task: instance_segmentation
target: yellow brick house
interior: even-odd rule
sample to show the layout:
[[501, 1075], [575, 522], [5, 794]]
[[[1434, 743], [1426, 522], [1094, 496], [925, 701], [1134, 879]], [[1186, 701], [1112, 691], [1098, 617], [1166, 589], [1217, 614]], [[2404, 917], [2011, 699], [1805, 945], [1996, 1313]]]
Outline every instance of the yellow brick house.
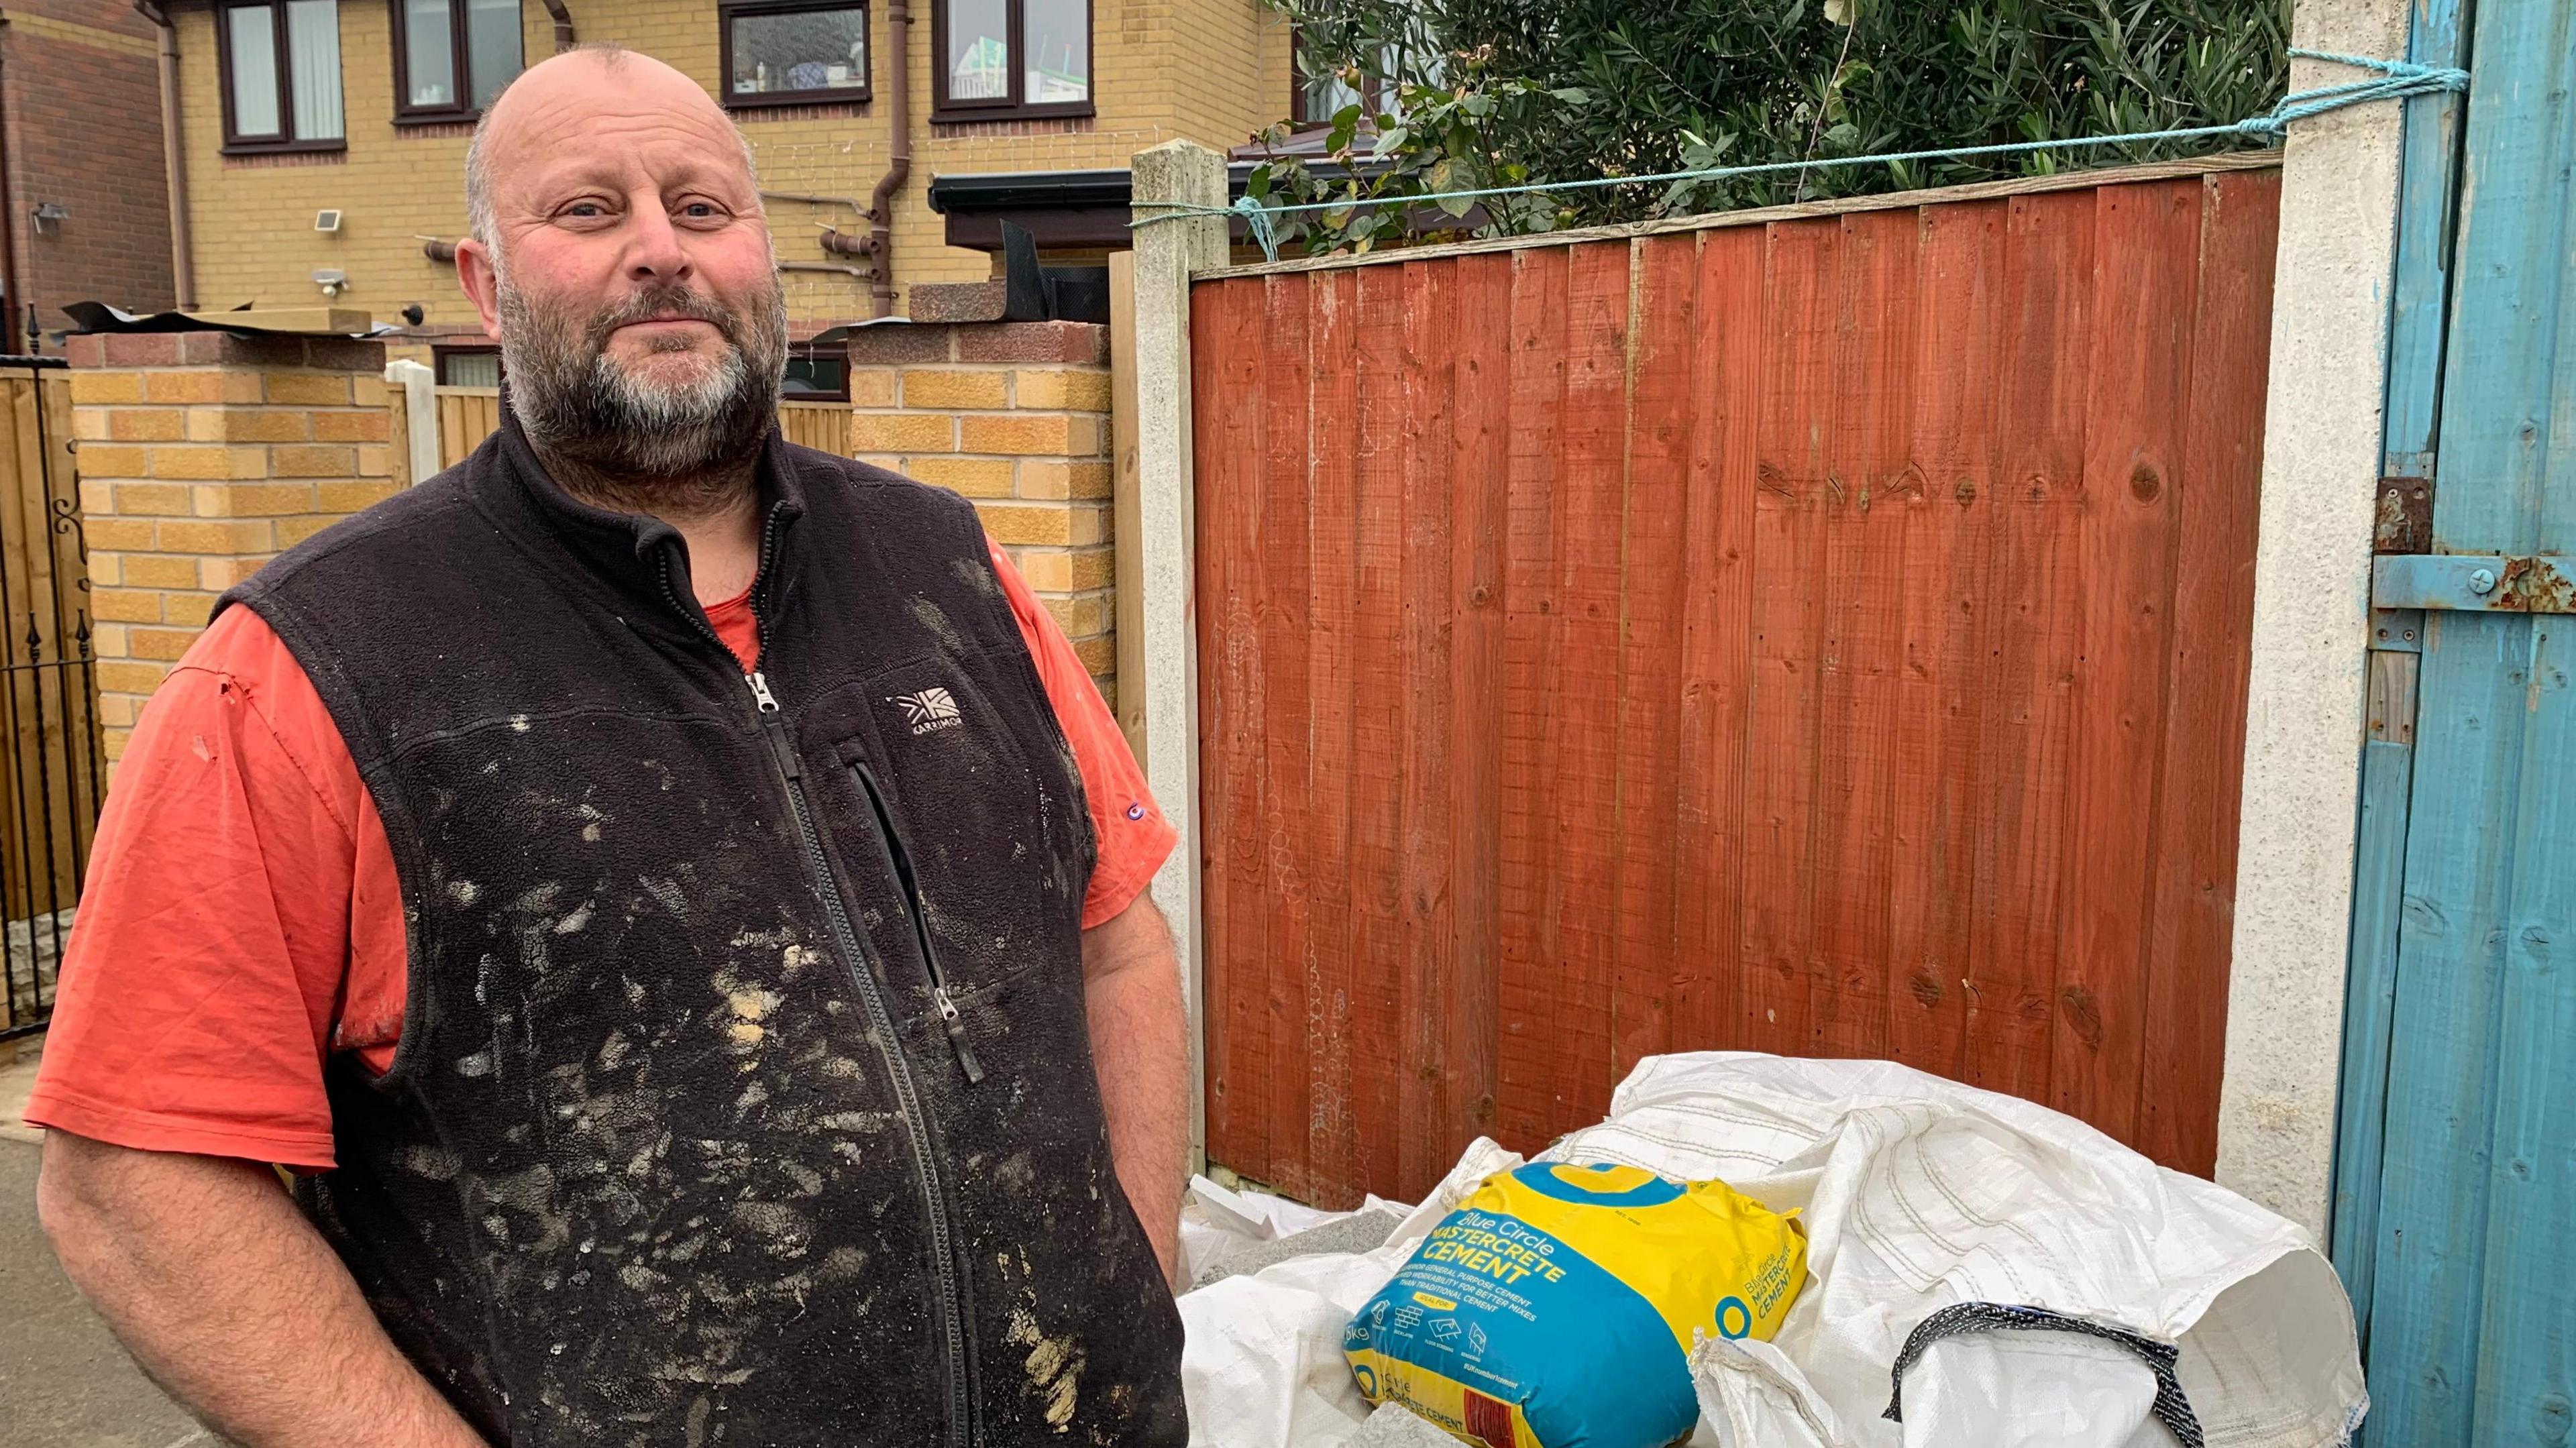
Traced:
[[[183, 0], [171, 6], [179, 51], [185, 217], [196, 308], [346, 306], [407, 329], [394, 354], [437, 359], [442, 383], [488, 384], [496, 375], [443, 252], [464, 230], [461, 166], [478, 107], [521, 68], [569, 41], [614, 41], [674, 64], [726, 104], [754, 145], [798, 337], [890, 307], [901, 314], [911, 286], [992, 276], [1000, 215], [1034, 225], [1042, 246], [1068, 257], [1116, 243], [1110, 221], [1124, 218], [1123, 169], [1133, 152], [1181, 136], [1224, 150], [1292, 110], [1289, 25], [1259, 0]], [[872, 197], [890, 168], [898, 117], [909, 137], [909, 175], [890, 193], [883, 258], [870, 251]], [[948, 215], [934, 209], [934, 186], [955, 194]]]

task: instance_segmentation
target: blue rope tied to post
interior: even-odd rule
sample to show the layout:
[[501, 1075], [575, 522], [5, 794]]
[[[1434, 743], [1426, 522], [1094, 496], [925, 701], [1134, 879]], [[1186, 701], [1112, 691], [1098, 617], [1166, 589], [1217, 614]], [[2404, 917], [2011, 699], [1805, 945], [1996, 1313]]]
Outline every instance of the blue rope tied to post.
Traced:
[[2288, 94], [2267, 113], [2231, 123], [2129, 133], [1778, 162], [1396, 196], [1271, 205], [1246, 194], [1225, 208], [1166, 201], [1140, 201], [1136, 206], [1156, 208], [1157, 214], [1131, 220], [1130, 229], [1195, 216], [1242, 218], [1250, 238], [1270, 261], [1278, 260], [1277, 218], [1298, 213], [1347, 211], [1370, 206], [1411, 206], [1512, 195], [1540, 194], [1623, 185], [1726, 179], [1825, 168], [1988, 156], [2219, 137], [2279, 139], [2294, 122], [2350, 106], [2467, 90], [2470, 78], [2466, 70], [2293, 47], [2288, 54], [2376, 72], [2376, 77]]

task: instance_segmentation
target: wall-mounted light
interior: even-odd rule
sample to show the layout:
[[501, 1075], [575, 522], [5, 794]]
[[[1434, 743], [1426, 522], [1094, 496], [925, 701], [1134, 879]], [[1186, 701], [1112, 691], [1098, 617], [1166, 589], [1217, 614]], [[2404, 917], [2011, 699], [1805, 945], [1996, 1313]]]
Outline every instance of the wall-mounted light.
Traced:
[[318, 285], [326, 299], [335, 299], [349, 286], [345, 271], [333, 269], [317, 269], [310, 273], [311, 280]]
[[38, 203], [33, 210], [33, 217], [37, 234], [47, 236], [58, 235], [62, 223], [67, 217], [67, 211], [57, 203], [48, 201]]

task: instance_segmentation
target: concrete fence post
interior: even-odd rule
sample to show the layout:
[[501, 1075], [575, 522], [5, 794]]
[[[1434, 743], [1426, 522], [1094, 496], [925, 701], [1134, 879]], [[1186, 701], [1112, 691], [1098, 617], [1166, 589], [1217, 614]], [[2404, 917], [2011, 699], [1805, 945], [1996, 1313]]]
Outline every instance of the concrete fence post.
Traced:
[[424, 481], [441, 471], [442, 465], [433, 369], [417, 361], [398, 359], [387, 363], [382, 377], [390, 393], [399, 395], [404, 434], [393, 439], [408, 465], [407, 475], [397, 476], [398, 484], [405, 487]]
[[1202, 844], [1199, 833], [1189, 293], [1191, 274], [1225, 265], [1228, 225], [1223, 217], [1173, 215], [1161, 202], [1221, 208], [1228, 202], [1225, 160], [1218, 153], [1184, 139], [1141, 151], [1132, 158], [1134, 218], [1145, 222], [1133, 234], [1134, 355], [1138, 537], [1118, 539], [1120, 550], [1135, 550], [1141, 586], [1144, 764], [1155, 797], [1180, 832], [1176, 849], [1153, 881], [1152, 894], [1178, 937], [1191, 1041], [1193, 1166], [1205, 1163], [1204, 1031], [1199, 893]]
[[[2405, 109], [2385, 104], [2353, 107], [2294, 124], [2285, 154], [2270, 352], [2233, 941], [2216, 1178], [2323, 1237], [2331, 1194], [2353, 889], [2374, 519], [2380, 463]], [[2402, 59], [2408, 49], [2409, 0], [2303, 0], [2296, 11], [2295, 43], [2318, 50]], [[2346, 67], [2294, 61], [2292, 90], [2353, 79]]]

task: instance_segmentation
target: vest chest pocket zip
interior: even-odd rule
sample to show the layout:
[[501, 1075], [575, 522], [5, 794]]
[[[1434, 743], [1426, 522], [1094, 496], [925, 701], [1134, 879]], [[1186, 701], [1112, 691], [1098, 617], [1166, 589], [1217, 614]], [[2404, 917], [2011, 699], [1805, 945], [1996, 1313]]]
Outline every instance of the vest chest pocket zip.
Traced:
[[[986, 1074], [968, 1042], [961, 1010], [954, 1001], [942, 969], [912, 862], [883, 792], [865, 760], [853, 760], [849, 767], [870, 807], [876, 828], [874, 836], [888, 866], [901, 885], [906, 913], [912, 923], [935, 1004], [945, 1032], [969, 1085], [980, 1084]], [[953, 717], [956, 706], [948, 705]]]

